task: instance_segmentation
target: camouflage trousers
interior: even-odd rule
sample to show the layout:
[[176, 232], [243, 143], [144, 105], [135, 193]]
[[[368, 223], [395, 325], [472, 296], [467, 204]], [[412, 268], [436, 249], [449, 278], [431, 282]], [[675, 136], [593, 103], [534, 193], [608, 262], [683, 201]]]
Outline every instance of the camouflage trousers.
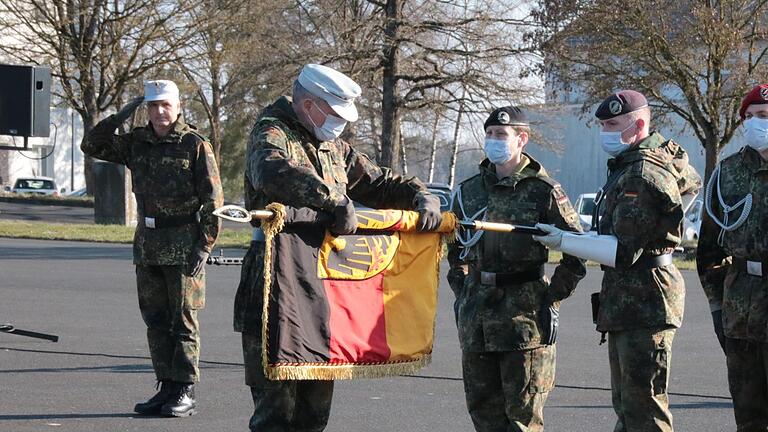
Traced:
[[624, 331], [609, 332], [609, 358], [611, 377], [613, 406], [618, 418], [613, 432], [673, 432], [672, 414], [669, 410], [667, 389], [670, 369], [672, 344], [676, 329], [661, 329], [643, 328]]
[[768, 344], [759, 342], [727, 338], [726, 343], [726, 352], [729, 386], [733, 401], [737, 432], [763, 432], [768, 431]]
[[556, 349], [555, 344], [522, 351], [490, 352], [462, 352], [463, 379], [468, 410], [476, 431], [481, 432], [538, 432], [544, 430], [543, 409], [550, 390], [554, 387]]
[[147, 327], [147, 336], [150, 353], [157, 381], [195, 382], [199, 381], [199, 371], [198, 366], [200, 341], [197, 311], [205, 306], [205, 276], [204, 271], [194, 278], [184, 274], [184, 266], [149, 266], [137, 265], [136, 270], [139, 305], [142, 317]]
[[250, 386], [254, 405], [254, 412], [250, 420], [249, 427], [252, 432], [322, 432], [326, 427], [330, 414], [334, 385], [334, 381], [304, 380], [277, 381], [267, 379], [263, 374], [261, 336], [243, 333], [242, 340], [245, 368], [245, 383]]

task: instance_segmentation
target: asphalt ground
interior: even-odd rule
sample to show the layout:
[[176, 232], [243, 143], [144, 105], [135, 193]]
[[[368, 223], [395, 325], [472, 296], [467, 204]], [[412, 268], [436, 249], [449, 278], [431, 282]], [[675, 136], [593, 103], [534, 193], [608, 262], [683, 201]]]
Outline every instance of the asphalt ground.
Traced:
[[[81, 207], [32, 204], [20, 202], [0, 202], [0, 219], [13, 220], [22, 220], [28, 222], [63, 223], [88, 224], [94, 224], [94, 209], [91, 207]], [[223, 221], [223, 227], [226, 229], [236, 229], [240, 230], [251, 228], [246, 224], [228, 221]]]
[[[154, 394], [154, 378], [146, 346], [145, 329], [138, 310], [130, 246], [122, 245], [6, 239], [0, 237], [0, 323], [8, 322], [23, 329], [59, 335], [59, 343], [0, 333], [0, 431], [245, 431], [252, 408], [249, 390], [244, 384], [239, 334], [232, 331], [232, 304], [239, 277], [239, 267], [208, 267], [207, 306], [200, 314], [202, 339], [201, 382], [196, 388], [200, 414], [184, 419], [141, 417], [131, 413], [134, 403]], [[460, 366], [460, 354], [452, 308], [453, 295], [441, 278], [433, 362], [417, 375], [373, 380], [338, 381], [328, 431], [472, 431], [465, 405]], [[607, 345], [598, 346], [599, 336], [591, 322], [589, 294], [598, 289], [601, 273], [593, 266], [573, 297], [563, 303], [558, 348], [557, 386], [550, 395], [545, 412], [547, 432], [612, 431], [616, 419], [611, 406]], [[685, 321], [674, 341], [670, 400], [677, 431], [735, 431], [723, 357], [712, 332], [707, 303], [694, 272], [684, 272], [688, 290]]]

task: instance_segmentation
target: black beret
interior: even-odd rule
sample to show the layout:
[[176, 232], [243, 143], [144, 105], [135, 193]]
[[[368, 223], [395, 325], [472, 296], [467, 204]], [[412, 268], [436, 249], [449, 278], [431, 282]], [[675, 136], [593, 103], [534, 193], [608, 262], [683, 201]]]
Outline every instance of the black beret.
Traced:
[[596, 110], [595, 115], [599, 120], [606, 120], [635, 111], [648, 106], [647, 100], [643, 94], [633, 90], [623, 90], [612, 95], [605, 99]]
[[507, 106], [505, 107], [497, 108], [488, 117], [484, 124], [484, 128], [486, 129], [490, 126], [528, 126], [529, 124], [523, 111], [514, 106]]

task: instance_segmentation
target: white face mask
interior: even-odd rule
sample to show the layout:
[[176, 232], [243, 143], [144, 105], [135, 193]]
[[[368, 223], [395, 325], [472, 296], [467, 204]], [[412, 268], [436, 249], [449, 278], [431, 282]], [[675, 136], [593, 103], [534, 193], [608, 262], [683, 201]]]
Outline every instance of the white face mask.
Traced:
[[748, 145], [758, 150], [762, 150], [768, 147], [768, 119], [753, 117], [744, 122], [744, 135]]
[[496, 165], [501, 165], [512, 159], [512, 155], [508, 141], [489, 138], [485, 138], [484, 145], [484, 151], [490, 162]]
[[609, 132], [605, 132], [601, 131], [600, 134], [602, 142], [602, 147], [605, 152], [614, 157], [618, 156], [630, 147], [631, 143], [625, 143], [622, 138], [623, 133], [636, 125], [636, 122], [632, 122], [628, 127], [621, 131]]
[[[347, 123], [346, 121], [338, 117], [326, 114], [325, 115], [325, 120], [321, 126], [316, 125], [312, 119], [311, 115], [308, 114], [307, 116], [312, 124], [315, 137], [322, 141], [332, 141], [339, 137], [342, 133]], [[318, 110], [322, 112], [319, 106], [312, 100], [312, 103]]]

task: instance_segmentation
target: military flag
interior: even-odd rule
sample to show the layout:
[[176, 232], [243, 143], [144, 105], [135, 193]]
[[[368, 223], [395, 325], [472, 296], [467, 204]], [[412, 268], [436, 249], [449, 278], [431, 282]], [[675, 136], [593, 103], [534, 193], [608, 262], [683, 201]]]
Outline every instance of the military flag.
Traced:
[[354, 235], [333, 236], [314, 222], [318, 215], [310, 209], [295, 209], [274, 204], [269, 207], [279, 216], [263, 223], [266, 238], [263, 324], [262, 334], [265, 376], [277, 380], [371, 378], [413, 373], [429, 363], [432, 352], [440, 259], [444, 241], [452, 237], [457, 222], [453, 214], [445, 213], [443, 223], [437, 232], [416, 232], [417, 212], [396, 210], [361, 210], [357, 212], [358, 228]]

